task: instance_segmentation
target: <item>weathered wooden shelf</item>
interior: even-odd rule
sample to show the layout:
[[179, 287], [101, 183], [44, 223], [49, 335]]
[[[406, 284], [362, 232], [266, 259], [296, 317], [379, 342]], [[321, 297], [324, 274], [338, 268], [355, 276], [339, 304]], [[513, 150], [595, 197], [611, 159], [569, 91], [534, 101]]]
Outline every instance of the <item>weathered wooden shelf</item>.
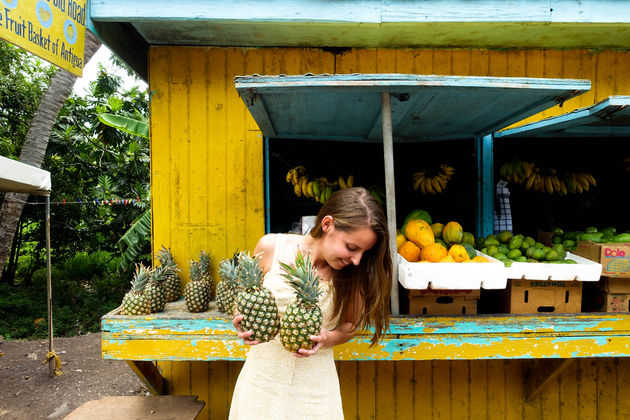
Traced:
[[[369, 334], [360, 334], [348, 343], [335, 347], [336, 360], [448, 360], [602, 357], [630, 357], [630, 314], [583, 313], [549, 315], [472, 315], [450, 316], [401, 316], [392, 318], [389, 332], [379, 344], [370, 348]], [[194, 314], [187, 312], [182, 299], [168, 304], [164, 312], [147, 316], [120, 316], [118, 308], [101, 318], [103, 358], [122, 360], [161, 360], [182, 361], [245, 360], [247, 347], [238, 339], [230, 319], [217, 311], [214, 301], [208, 311]]]

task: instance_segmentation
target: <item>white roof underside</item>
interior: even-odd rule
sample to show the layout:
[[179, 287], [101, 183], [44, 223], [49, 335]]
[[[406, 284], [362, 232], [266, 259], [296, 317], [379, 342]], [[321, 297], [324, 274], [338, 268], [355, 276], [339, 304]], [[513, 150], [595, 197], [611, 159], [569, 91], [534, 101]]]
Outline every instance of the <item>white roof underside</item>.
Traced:
[[24, 193], [42, 195], [49, 195], [51, 188], [51, 183], [50, 172], [4, 157], [0, 156], [0, 191]]

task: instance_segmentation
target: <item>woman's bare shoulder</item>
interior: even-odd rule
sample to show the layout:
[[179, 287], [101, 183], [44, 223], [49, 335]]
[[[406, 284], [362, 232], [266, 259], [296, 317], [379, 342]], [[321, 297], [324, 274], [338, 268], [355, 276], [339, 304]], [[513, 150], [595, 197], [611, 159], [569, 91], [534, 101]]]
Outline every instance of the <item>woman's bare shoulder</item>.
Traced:
[[255, 254], [263, 253], [263, 256], [270, 254], [268, 253], [273, 253], [280, 234], [269, 233], [271, 234], [266, 234], [260, 238], [256, 246], [255, 250]]

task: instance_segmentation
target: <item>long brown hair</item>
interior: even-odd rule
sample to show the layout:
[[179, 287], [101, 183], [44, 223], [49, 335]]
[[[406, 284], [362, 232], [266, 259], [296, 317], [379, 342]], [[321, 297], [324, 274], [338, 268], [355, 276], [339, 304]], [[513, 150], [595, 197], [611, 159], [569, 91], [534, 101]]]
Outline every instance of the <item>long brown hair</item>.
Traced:
[[314, 238], [323, 237], [322, 220], [326, 215], [333, 216], [334, 229], [348, 232], [369, 226], [378, 237], [374, 246], [364, 253], [358, 266], [350, 265], [333, 274], [334, 302], [334, 316], [340, 315], [341, 319], [347, 319], [357, 299], [364, 305], [361, 313], [356, 314], [358, 318], [356, 329], [360, 331], [369, 326], [374, 327], [374, 334], [371, 341], [372, 346], [376, 344], [389, 327], [390, 299], [392, 280], [392, 264], [386, 218], [380, 205], [365, 188], [356, 187], [337, 191], [328, 199], [320, 210], [310, 234]]

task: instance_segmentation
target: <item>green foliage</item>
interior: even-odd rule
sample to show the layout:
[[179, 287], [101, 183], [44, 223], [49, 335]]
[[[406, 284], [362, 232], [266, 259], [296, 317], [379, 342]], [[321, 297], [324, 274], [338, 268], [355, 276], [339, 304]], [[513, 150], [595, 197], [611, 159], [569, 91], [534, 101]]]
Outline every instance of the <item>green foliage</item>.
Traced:
[[126, 268], [132, 268], [134, 264], [138, 261], [142, 248], [145, 247], [150, 240], [151, 226], [151, 215], [150, 210], [146, 210], [142, 215], [135, 220], [130, 229], [128, 229], [118, 242], [124, 249], [121, 260], [121, 267]]
[[[88, 332], [99, 332], [100, 317], [119, 306], [128, 288], [132, 275], [132, 270], [125, 271], [119, 270], [120, 257], [113, 257], [109, 252], [98, 252], [91, 254], [80, 252], [59, 266], [52, 266], [53, 328], [55, 336], [71, 336]], [[29, 286], [25, 286], [18, 281], [15, 286], [0, 285], [0, 329], [0, 335], [8, 339], [29, 338], [42, 338], [47, 336], [47, 311], [46, 270], [42, 268], [33, 273], [33, 281]]]

